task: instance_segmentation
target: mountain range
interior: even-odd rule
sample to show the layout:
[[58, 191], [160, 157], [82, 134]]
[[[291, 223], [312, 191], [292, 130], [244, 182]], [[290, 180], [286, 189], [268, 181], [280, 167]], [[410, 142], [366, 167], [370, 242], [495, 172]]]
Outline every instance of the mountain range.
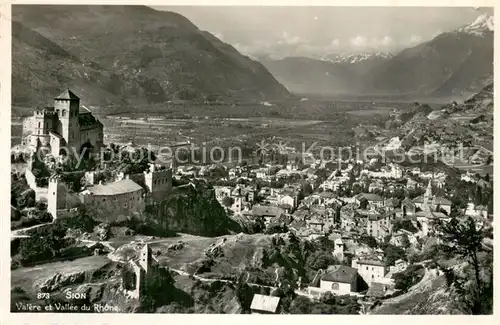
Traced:
[[143, 6], [77, 6], [17, 5], [12, 7], [12, 106], [29, 107], [42, 105], [62, 88], [72, 88], [86, 104], [99, 107], [104, 111], [115, 111], [124, 106], [139, 108], [144, 105], [162, 105], [170, 101], [213, 102], [244, 103], [286, 98], [291, 96], [284, 86], [277, 82], [262, 64], [247, 57], [209, 33], [199, 29], [186, 18], [174, 12], [159, 11]]
[[302, 58], [286, 58], [279, 60], [261, 60], [271, 73], [292, 92], [310, 94], [333, 95], [410, 95], [443, 97], [461, 95], [465, 97], [480, 90], [491, 81], [493, 74], [493, 20], [491, 16], [481, 15], [475, 21], [456, 30], [440, 34], [431, 40], [393, 54], [381, 53], [364, 53], [353, 55], [325, 55], [322, 59]]

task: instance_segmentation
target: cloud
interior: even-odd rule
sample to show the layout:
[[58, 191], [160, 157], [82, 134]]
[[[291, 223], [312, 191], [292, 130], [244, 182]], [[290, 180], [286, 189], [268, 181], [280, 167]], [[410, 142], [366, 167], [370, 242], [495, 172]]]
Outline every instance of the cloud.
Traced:
[[280, 44], [288, 44], [292, 45], [301, 43], [301, 38], [297, 36], [293, 36], [288, 33], [289, 32], [283, 31], [282, 36], [282, 38], [277, 42]]
[[384, 36], [381, 40], [381, 44], [385, 46], [389, 46], [391, 45], [393, 41], [391, 37], [387, 36]]
[[350, 42], [353, 46], [358, 47], [366, 47], [366, 46], [368, 42], [367, 38], [359, 35], [354, 38], [351, 38]]
[[330, 44], [331, 49], [332, 48], [336, 48], [340, 46], [340, 42], [339, 39], [335, 38], [337, 39], [333, 39]]
[[393, 39], [389, 36], [385, 36], [378, 38], [376, 37], [372, 38], [368, 38], [364, 36], [359, 35], [350, 39], [350, 44], [357, 48], [362, 49], [378, 49], [385, 50], [389, 48], [393, 45]]
[[215, 32], [217, 33], [213, 33], [213, 35], [219, 39], [219, 40], [224, 41], [224, 35], [221, 33]]
[[411, 35], [410, 39], [409, 40], [409, 44], [417, 44], [421, 42], [422, 42], [422, 37], [419, 35]]

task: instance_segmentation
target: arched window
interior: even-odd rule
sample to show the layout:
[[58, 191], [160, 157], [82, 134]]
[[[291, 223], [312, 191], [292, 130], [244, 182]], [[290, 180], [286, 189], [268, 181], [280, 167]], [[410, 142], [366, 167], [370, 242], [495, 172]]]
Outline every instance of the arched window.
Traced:
[[66, 114], [66, 110], [63, 109], [62, 112], [62, 116], [65, 116]]
[[332, 287], [331, 285], [332, 290], [339, 290], [339, 283], [332, 283]]

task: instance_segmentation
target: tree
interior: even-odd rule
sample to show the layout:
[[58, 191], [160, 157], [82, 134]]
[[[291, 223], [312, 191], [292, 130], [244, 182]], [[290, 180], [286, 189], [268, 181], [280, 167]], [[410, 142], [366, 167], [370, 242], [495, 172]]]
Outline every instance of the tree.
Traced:
[[234, 199], [233, 198], [229, 196], [225, 196], [222, 200], [222, 204], [227, 207], [231, 207], [234, 202]]
[[443, 242], [442, 250], [458, 255], [466, 259], [473, 269], [473, 286], [467, 284], [467, 278], [453, 273], [453, 271], [448, 271], [452, 276], [452, 281], [462, 299], [462, 303], [467, 311], [473, 314], [488, 314], [492, 312], [492, 304], [488, 301], [492, 299], [492, 289], [489, 283], [484, 282], [481, 276], [481, 265], [479, 259], [479, 253], [484, 250], [482, 245], [483, 233], [483, 227], [477, 228], [474, 219], [469, 217], [463, 221], [459, 221], [456, 217], [448, 222], [443, 223], [439, 226], [440, 230], [440, 237]]
[[411, 244], [407, 235], [405, 233], [402, 237], [401, 243], [403, 247], [407, 249], [410, 248]]
[[297, 296], [292, 302], [290, 306], [290, 312], [293, 314], [310, 314], [313, 308], [313, 304], [311, 300], [309, 298], [302, 296]]
[[407, 259], [405, 250], [400, 247], [395, 246], [391, 244], [388, 244], [384, 249], [384, 254], [386, 262], [386, 265], [394, 265], [394, 262], [400, 259], [406, 260]]
[[395, 288], [400, 290], [407, 291], [411, 287], [421, 281], [423, 277], [425, 272], [424, 267], [418, 264], [411, 264], [405, 271], [396, 273], [394, 275], [395, 284]]
[[333, 265], [339, 262], [333, 257], [333, 256], [330, 252], [323, 250], [318, 250], [312, 253], [307, 259], [306, 265], [312, 269], [314, 270], [325, 269], [330, 265]]
[[145, 277], [145, 282], [140, 299], [141, 307], [148, 311], [154, 311], [156, 307], [163, 305], [175, 299], [176, 290], [174, 290], [174, 285], [175, 281], [170, 272], [164, 268], [152, 268]]

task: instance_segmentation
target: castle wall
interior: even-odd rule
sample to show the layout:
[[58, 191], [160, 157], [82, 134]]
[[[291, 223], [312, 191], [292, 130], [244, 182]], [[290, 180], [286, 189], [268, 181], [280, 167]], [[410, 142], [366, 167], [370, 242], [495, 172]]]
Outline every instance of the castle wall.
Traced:
[[94, 210], [98, 213], [98, 217], [105, 217], [107, 221], [119, 221], [126, 220], [128, 216], [132, 216], [136, 213], [142, 213], [144, 210], [144, 201], [142, 195], [142, 190], [116, 195], [105, 195], [107, 196], [99, 195], [100, 196], [89, 194], [81, 196], [83, 203], [87, 206], [89, 210]]
[[25, 176], [28, 186], [35, 191], [35, 200], [38, 201], [47, 202], [48, 200], [48, 188], [40, 187], [39, 188], [36, 184], [36, 179], [34, 175], [31, 170], [28, 167], [25, 172]]
[[51, 154], [56, 157], [59, 156], [60, 149], [62, 144], [61, 138], [52, 133], [50, 133], [50, 142]]
[[81, 128], [79, 135], [79, 143], [82, 145], [88, 142], [89, 143], [93, 146], [93, 151], [99, 150], [102, 145], [102, 126], [100, 129], [97, 125], [92, 128], [82, 129]]

